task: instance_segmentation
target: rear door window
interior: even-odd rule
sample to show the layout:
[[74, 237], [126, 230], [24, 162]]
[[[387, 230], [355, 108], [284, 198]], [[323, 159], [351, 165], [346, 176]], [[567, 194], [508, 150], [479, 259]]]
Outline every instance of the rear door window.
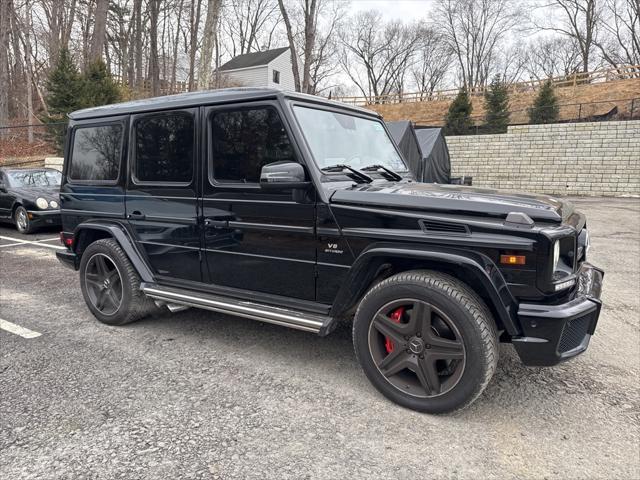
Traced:
[[142, 183], [190, 183], [193, 177], [194, 139], [195, 131], [193, 115], [187, 112], [172, 112], [140, 117], [135, 124], [135, 181]]
[[85, 127], [78, 127], [74, 129], [69, 178], [76, 181], [97, 182], [117, 182], [120, 166], [123, 135], [123, 127], [121, 123], [113, 124]]

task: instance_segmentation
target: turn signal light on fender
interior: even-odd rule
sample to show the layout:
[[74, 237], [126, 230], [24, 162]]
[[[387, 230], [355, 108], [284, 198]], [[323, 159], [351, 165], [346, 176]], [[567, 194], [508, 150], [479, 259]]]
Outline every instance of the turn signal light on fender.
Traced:
[[510, 265], [525, 265], [526, 263], [526, 257], [523, 255], [500, 255], [500, 262], [501, 264]]

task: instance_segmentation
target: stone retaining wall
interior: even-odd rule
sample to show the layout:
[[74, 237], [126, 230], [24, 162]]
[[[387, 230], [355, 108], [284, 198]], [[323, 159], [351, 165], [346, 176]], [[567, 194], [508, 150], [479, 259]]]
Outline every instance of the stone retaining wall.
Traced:
[[474, 186], [526, 191], [559, 195], [608, 196], [640, 196], [640, 121], [617, 121], [613, 122], [511, 126], [506, 134], [446, 137], [451, 156], [452, 176], [472, 176]]

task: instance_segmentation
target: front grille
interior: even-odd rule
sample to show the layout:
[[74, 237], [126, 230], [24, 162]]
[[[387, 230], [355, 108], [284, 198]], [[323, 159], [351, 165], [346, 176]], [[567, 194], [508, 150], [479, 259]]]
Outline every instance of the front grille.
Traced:
[[587, 333], [591, 319], [591, 315], [586, 315], [584, 316], [567, 322], [563, 330], [558, 347], [558, 352], [563, 353], [571, 350], [579, 346]]

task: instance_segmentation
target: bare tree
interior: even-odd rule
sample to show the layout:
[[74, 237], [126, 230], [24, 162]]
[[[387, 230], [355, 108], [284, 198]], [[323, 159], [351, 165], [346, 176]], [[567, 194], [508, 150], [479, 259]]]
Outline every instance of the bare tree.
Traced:
[[[319, 72], [321, 68], [317, 56], [321, 52], [319, 47], [325, 42], [325, 47], [329, 45], [328, 39], [318, 32], [318, 28], [324, 15], [332, 15], [337, 0], [278, 0], [287, 38], [291, 52], [295, 89], [309, 94], [316, 90], [313, 71]], [[294, 29], [294, 24], [299, 27]], [[327, 52], [326, 48], [323, 54]]]
[[340, 2], [333, 2], [328, 10], [326, 17], [319, 22], [318, 31], [310, 68], [310, 84], [308, 93], [314, 94], [318, 94], [332, 87], [328, 82], [333, 77], [338, 74], [340, 70], [339, 61], [339, 55], [341, 47], [337, 34], [342, 25], [342, 20], [345, 16], [345, 4]]
[[539, 28], [552, 31], [574, 40], [579, 48], [581, 56], [581, 72], [588, 72], [591, 64], [591, 56], [596, 40], [598, 31], [602, 18], [602, 0], [550, 0], [543, 5], [558, 15], [544, 15], [548, 22], [536, 24]]
[[208, 5], [207, 14], [204, 27], [204, 33], [198, 78], [198, 89], [204, 89], [209, 88], [211, 82], [213, 49], [217, 35], [218, 17], [220, 9], [220, 0], [208, 0]]
[[551, 38], [540, 38], [531, 43], [527, 46], [528, 56], [528, 61], [526, 65], [526, 70], [531, 79], [541, 80], [553, 77], [568, 76], [579, 71], [581, 64], [581, 53], [580, 48], [577, 42], [574, 38], [566, 37], [553, 37]]
[[604, 14], [607, 20], [602, 22], [602, 29], [607, 36], [603, 39], [595, 39], [594, 43], [600, 52], [604, 60], [613, 67], [617, 68], [622, 65], [640, 65], [640, 0], [607, 0], [605, 5]]
[[230, 41], [230, 54], [234, 56], [270, 48], [273, 36], [281, 21], [281, 17], [278, 4], [272, 0], [236, 0], [224, 6], [223, 24]]
[[340, 60], [344, 71], [357, 86], [364, 96], [368, 98], [378, 97], [395, 91], [402, 93], [404, 82], [404, 77], [411, 63], [419, 38], [418, 29], [414, 26], [407, 26], [398, 21], [391, 21], [385, 25], [380, 12], [374, 10], [357, 13], [346, 26], [342, 35], [343, 41], [343, 50]]
[[420, 94], [420, 99], [429, 98], [436, 89], [441, 86], [446, 77], [453, 60], [453, 52], [449, 46], [444, 40], [440, 34], [431, 27], [422, 26], [418, 31], [418, 39], [416, 47], [416, 57], [411, 69], [411, 75], [414, 83]]
[[468, 88], [472, 88], [486, 85], [491, 76], [491, 71], [496, 58], [496, 52], [500, 47], [505, 35], [514, 29], [522, 17], [518, 4], [513, 0], [438, 0], [435, 11], [435, 26], [453, 51], [457, 60], [460, 75], [463, 85]]

